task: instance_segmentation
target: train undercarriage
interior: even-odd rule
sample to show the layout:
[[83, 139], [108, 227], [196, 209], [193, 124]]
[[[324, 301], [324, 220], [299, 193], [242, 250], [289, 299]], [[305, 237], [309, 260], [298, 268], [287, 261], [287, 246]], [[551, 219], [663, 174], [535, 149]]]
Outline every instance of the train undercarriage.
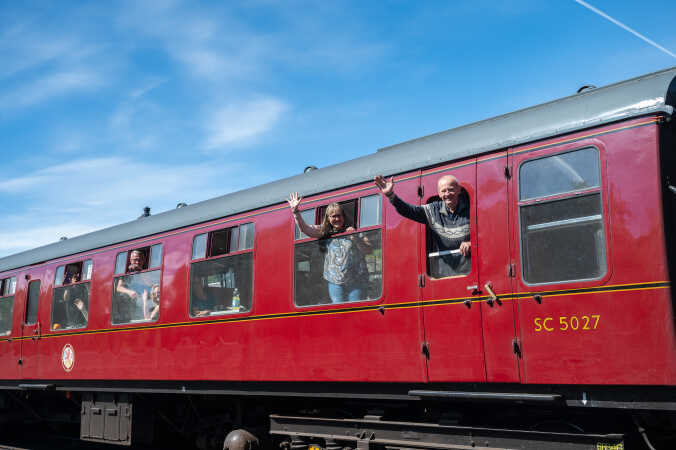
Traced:
[[[396, 393], [403, 387], [387, 392], [366, 392], [367, 385], [348, 393], [329, 389], [312, 389], [307, 385], [288, 386], [275, 392], [261, 389], [245, 391], [244, 386], [219, 391], [210, 386], [181, 386], [174, 392], [159, 386], [122, 390], [117, 385], [88, 391], [86, 386], [72, 386], [70, 391], [45, 383], [0, 391], [0, 427], [4, 435], [21, 427], [34, 426], [88, 441], [144, 448], [250, 449], [321, 450], [366, 449], [613, 449], [676, 449], [676, 417], [667, 391], [633, 389], [615, 397], [623, 401], [594, 400], [603, 397], [603, 391], [585, 391], [586, 405], [580, 406], [571, 401], [571, 393], [520, 392], [463, 390], [433, 390], [409, 389], [406, 396]], [[631, 406], [630, 398], [640, 399]]]

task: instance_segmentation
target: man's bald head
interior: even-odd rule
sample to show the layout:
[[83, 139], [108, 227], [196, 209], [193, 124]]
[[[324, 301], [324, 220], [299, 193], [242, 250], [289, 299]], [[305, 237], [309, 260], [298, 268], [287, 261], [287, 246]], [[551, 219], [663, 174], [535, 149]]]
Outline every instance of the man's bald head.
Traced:
[[446, 175], [439, 178], [437, 185], [438, 193], [439, 196], [447, 208], [453, 213], [456, 209], [460, 193], [462, 188], [455, 177], [451, 175]]

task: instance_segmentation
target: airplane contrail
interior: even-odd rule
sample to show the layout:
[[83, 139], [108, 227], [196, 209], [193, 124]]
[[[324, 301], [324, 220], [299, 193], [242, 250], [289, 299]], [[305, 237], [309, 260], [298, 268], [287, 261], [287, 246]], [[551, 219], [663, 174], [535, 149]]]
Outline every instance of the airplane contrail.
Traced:
[[636, 31], [619, 21], [613, 18], [602, 11], [596, 8], [582, 0], [574, 0], [575, 2], [597, 14], [633, 34], [639, 38], [660, 50], [669, 55], [676, 58], [676, 54], [675, 54], [651, 40]]

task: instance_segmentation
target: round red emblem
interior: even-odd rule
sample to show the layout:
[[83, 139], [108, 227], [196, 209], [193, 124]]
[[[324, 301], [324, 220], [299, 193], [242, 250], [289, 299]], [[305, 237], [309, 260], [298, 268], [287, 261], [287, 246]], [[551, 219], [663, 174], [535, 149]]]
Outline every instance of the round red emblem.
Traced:
[[67, 372], [71, 371], [74, 365], [75, 361], [75, 355], [73, 347], [69, 344], [65, 344], [62, 350], [61, 359], [63, 369]]

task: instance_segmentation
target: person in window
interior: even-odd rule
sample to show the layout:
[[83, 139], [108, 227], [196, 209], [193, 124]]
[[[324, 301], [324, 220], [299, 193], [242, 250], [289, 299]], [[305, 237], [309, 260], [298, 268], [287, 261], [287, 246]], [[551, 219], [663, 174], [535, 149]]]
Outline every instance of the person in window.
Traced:
[[86, 326], [88, 321], [88, 309], [87, 307], [88, 293], [85, 286], [81, 284], [77, 284], [80, 280], [80, 273], [76, 272], [69, 276], [69, 283], [76, 284], [65, 289], [64, 294], [65, 313], [66, 313], [67, 328], [81, 328]]
[[[329, 297], [333, 303], [349, 301], [356, 301], [364, 298], [363, 291], [364, 280], [368, 275], [363, 251], [361, 247], [369, 243], [352, 235], [330, 239], [322, 243], [326, 252], [323, 276], [328, 284]], [[314, 238], [326, 239], [338, 233], [355, 231], [353, 227], [346, 226], [344, 212], [340, 204], [332, 203], [327, 206], [321, 226], [308, 225], [304, 220], [298, 210], [298, 206], [302, 198], [296, 193], [291, 193], [287, 199], [296, 223], [301, 231], [308, 236]]]
[[[150, 287], [143, 276], [135, 275], [128, 275], [118, 279], [116, 286], [116, 297], [117, 305], [118, 323], [129, 322], [132, 320], [145, 320], [143, 296], [147, 295]], [[137, 272], [145, 269], [145, 262], [146, 260], [144, 252], [140, 250], [133, 250], [130, 254], [127, 272], [130, 273]]]
[[142, 294], [142, 298], [144, 305], [144, 318], [147, 320], [156, 320], [159, 314], [160, 296], [160, 285], [156, 283], [151, 286], [150, 292], [146, 291]]
[[209, 316], [214, 310], [214, 302], [211, 298], [210, 299], [205, 286], [207, 282], [207, 275], [203, 276], [199, 276], [194, 278], [191, 284], [191, 315], [194, 317], [202, 317]]
[[[65, 285], [73, 283], [80, 281], [80, 272], [76, 265], [75, 267], [67, 266], [65, 275], [64, 276], [63, 284]], [[73, 280], [76, 279], [76, 281]]]
[[449, 175], [443, 176], [437, 182], [438, 197], [442, 200], [421, 206], [412, 205], [405, 202], [395, 195], [393, 178], [386, 179], [381, 175], [377, 175], [374, 180], [375, 184], [383, 195], [387, 197], [400, 215], [420, 223], [426, 224], [439, 251], [439, 263], [438, 271], [435, 275], [439, 277], [445, 277], [470, 273], [471, 267], [471, 256], [469, 198], [454, 176]]

